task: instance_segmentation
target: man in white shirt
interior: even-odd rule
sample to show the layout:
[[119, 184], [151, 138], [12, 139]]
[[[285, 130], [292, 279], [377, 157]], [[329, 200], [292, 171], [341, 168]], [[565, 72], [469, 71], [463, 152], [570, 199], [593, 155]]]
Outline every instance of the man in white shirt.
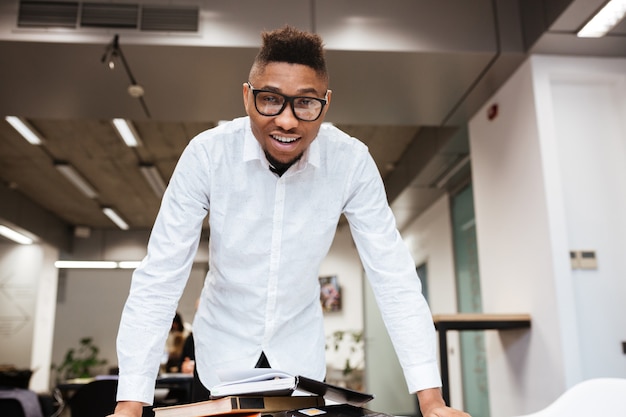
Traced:
[[162, 347], [197, 250], [202, 223], [208, 214], [210, 230], [209, 269], [193, 325], [197, 370], [203, 384], [209, 389], [218, 382], [216, 369], [268, 366], [320, 380], [325, 376], [325, 343], [318, 279], [319, 266], [330, 248], [341, 213], [346, 216], [357, 248], [400, 361], [410, 393], [416, 391], [424, 417], [468, 415], [446, 406], [441, 396], [434, 327], [429, 309], [423, 297], [414, 263], [397, 230], [380, 175], [365, 145], [332, 126], [321, 126], [331, 100], [322, 42], [319, 36], [288, 27], [263, 34], [263, 45], [252, 66], [248, 81], [243, 84], [243, 99], [247, 115], [197, 135], [183, 152], [165, 194], [149, 242], [147, 256], [135, 272], [118, 334], [119, 384], [115, 416], [140, 417], [143, 404], [151, 404]]

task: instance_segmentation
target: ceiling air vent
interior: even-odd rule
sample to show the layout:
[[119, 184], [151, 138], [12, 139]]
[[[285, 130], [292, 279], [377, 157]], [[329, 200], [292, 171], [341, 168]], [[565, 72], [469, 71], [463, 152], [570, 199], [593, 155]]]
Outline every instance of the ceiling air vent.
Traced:
[[18, 20], [18, 27], [54, 27], [75, 28], [76, 26], [79, 4], [78, 2], [46, 1], [28, 1], [24, 0], [19, 3]]
[[198, 29], [198, 17], [199, 13], [197, 7], [150, 6], [146, 5], [142, 7], [141, 26], [141, 31], [181, 31], [196, 32]]
[[18, 27], [41, 28], [55, 27], [76, 28], [80, 27], [134, 29], [144, 31], [193, 32], [197, 32], [199, 27], [199, 10], [198, 6], [146, 5], [127, 3], [64, 1], [47, 1], [21, 0], [19, 4]]
[[80, 25], [83, 27], [120, 28], [138, 28], [139, 5], [133, 4], [94, 3], [83, 3], [82, 6], [81, 20]]

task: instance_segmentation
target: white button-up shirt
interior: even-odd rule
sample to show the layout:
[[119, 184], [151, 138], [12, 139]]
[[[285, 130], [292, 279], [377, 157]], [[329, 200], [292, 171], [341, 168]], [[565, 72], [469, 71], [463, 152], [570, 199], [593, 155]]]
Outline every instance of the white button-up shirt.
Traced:
[[209, 215], [209, 269], [193, 324], [196, 347], [196, 365], [203, 384], [209, 388], [218, 382], [215, 371], [222, 368], [252, 368], [263, 351], [274, 368], [322, 380], [325, 374], [325, 340], [318, 279], [319, 267], [332, 243], [341, 213], [345, 214], [363, 265], [376, 296], [411, 392], [440, 385], [434, 328], [431, 314], [422, 294], [414, 263], [397, 230], [378, 170], [365, 145], [332, 126], [322, 126], [317, 137], [299, 161], [280, 178], [270, 171], [264, 153], [251, 131], [249, 118], [244, 117], [199, 134], [189, 144], [181, 156], [166, 192], [149, 241], [147, 256], [134, 273], [130, 293], [122, 316], [117, 343], [119, 366], [118, 400], [153, 401], [154, 385], [166, 337], [196, 254], [203, 220]]

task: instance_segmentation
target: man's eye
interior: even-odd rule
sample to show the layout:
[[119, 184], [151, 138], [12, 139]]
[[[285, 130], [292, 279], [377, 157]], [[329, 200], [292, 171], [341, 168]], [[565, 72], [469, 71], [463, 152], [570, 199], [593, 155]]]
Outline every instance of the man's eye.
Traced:
[[267, 103], [268, 104], [276, 104], [281, 102], [282, 101], [280, 97], [280, 96], [273, 95], [267, 94], [269, 95], [264, 95], [261, 97], [263, 102]]
[[295, 105], [298, 107], [309, 107], [313, 106], [316, 102], [314, 99], [305, 97], [300, 97], [295, 100]]

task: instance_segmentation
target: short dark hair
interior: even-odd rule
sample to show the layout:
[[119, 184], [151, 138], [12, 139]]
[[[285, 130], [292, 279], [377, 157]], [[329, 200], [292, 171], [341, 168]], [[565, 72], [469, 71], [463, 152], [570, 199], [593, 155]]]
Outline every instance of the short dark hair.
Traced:
[[285, 27], [271, 31], [266, 31], [261, 33], [263, 44], [254, 61], [250, 74], [250, 78], [257, 72], [261, 72], [267, 64], [274, 62], [281, 62], [304, 65], [314, 69], [319, 76], [328, 81], [328, 74], [326, 65], [323, 41], [319, 35], [299, 30], [290, 26]]

